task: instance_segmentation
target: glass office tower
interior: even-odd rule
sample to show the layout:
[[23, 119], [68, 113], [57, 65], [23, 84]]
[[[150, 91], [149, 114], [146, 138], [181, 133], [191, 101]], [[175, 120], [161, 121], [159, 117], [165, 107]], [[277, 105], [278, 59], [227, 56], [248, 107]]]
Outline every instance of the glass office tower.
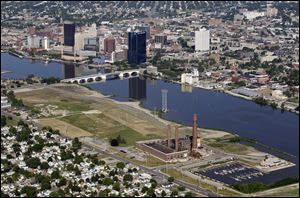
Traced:
[[131, 64], [140, 64], [146, 62], [146, 33], [144, 32], [128, 32], [128, 63]]
[[71, 22], [65, 22], [64, 25], [64, 45], [67, 46], [71, 46], [73, 47], [75, 43], [75, 24]]

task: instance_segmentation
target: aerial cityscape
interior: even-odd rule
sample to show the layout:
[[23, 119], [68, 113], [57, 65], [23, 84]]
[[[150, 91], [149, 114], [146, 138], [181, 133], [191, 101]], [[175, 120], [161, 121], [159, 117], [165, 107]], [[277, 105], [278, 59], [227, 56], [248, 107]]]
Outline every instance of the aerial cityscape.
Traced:
[[1, 1], [1, 197], [255, 197], [299, 197], [299, 1]]

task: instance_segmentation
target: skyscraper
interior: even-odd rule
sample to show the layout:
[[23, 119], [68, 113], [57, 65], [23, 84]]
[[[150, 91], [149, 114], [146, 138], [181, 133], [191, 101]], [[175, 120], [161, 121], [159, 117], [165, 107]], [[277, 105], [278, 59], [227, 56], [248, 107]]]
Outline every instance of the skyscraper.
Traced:
[[108, 37], [110, 38], [105, 38], [104, 41], [104, 52], [108, 54], [110, 54], [114, 51], [115, 51], [116, 48], [115, 43], [115, 39], [112, 37]]
[[146, 38], [147, 40], [150, 39], [150, 25], [148, 24], [143, 24], [136, 26], [136, 29], [142, 32], [146, 32]]
[[68, 21], [64, 23], [64, 44], [65, 46], [69, 46], [73, 47], [75, 43], [75, 24], [71, 22]]
[[144, 32], [128, 32], [128, 63], [131, 64], [140, 64], [146, 62], [146, 33]]
[[205, 29], [200, 29], [200, 30], [195, 32], [195, 51], [209, 51], [210, 47], [210, 31]]

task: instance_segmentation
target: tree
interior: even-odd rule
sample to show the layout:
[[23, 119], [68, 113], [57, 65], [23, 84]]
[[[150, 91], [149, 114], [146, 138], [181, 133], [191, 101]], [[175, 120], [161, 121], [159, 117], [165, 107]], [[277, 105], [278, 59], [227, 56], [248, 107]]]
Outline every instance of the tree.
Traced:
[[174, 178], [174, 177], [170, 177], [169, 176], [168, 181], [172, 183], [172, 181], [173, 183], [175, 179]]
[[28, 141], [30, 137], [31, 132], [29, 128], [24, 126], [19, 134], [18, 132], [16, 137], [17, 141], [21, 142], [22, 141]]
[[99, 197], [108, 197], [108, 193], [111, 191], [108, 189], [106, 189], [99, 192]]
[[177, 196], [178, 194], [178, 190], [176, 189], [174, 189], [171, 194], [171, 197]]
[[49, 179], [48, 178], [43, 180], [42, 179], [41, 186], [41, 190], [51, 189], [51, 184]]
[[79, 164], [84, 161], [83, 158], [84, 157], [80, 155], [76, 155], [74, 159], [74, 163]]
[[148, 191], [148, 187], [144, 186], [142, 189], [142, 193], [146, 193]]
[[25, 162], [28, 167], [35, 169], [41, 164], [40, 159], [36, 157], [32, 158], [29, 158], [25, 159]]
[[58, 179], [60, 176], [60, 171], [58, 169], [54, 170], [51, 174], [51, 179]]
[[5, 116], [1, 116], [1, 127], [4, 127], [7, 123], [7, 121], [5, 120], [7, 120]]
[[110, 143], [111, 143], [111, 146], [119, 146], [118, 140], [116, 139], [112, 139]]
[[23, 194], [25, 194], [29, 197], [35, 197], [37, 196], [37, 192], [38, 192], [36, 187], [26, 186], [25, 186], [21, 189], [20, 193]]
[[57, 184], [58, 188], [59, 187], [63, 186], [67, 184], [67, 180], [63, 177], [62, 176]]
[[80, 149], [81, 149], [81, 143], [77, 137], [75, 137], [72, 141], [72, 148], [76, 151]]
[[193, 193], [189, 191], [190, 192], [186, 192], [185, 195], [185, 197], [193, 197], [195, 195]]
[[123, 162], [119, 162], [116, 164], [117, 168], [122, 169], [124, 169], [125, 165]]
[[41, 169], [44, 170], [48, 169], [49, 167], [49, 166], [48, 162], [42, 162], [40, 166]]
[[126, 174], [125, 176], [124, 174], [123, 180], [124, 182], [128, 181], [132, 181], [133, 179], [132, 175], [128, 174]]
[[107, 177], [103, 179], [103, 185], [104, 185], [108, 186], [113, 184], [114, 182], [111, 178]]
[[161, 196], [164, 197], [167, 195], [165, 191], [164, 190], [161, 192]]
[[120, 191], [120, 184], [121, 183], [117, 182], [113, 184], [113, 189], [117, 191]]

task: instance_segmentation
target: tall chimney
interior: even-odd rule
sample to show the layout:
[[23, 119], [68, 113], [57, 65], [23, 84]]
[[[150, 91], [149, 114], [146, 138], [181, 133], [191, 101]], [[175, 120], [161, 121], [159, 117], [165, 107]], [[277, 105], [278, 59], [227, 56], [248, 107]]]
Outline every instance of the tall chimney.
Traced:
[[178, 151], [179, 149], [179, 127], [180, 126], [176, 125], [175, 130], [175, 150]]
[[193, 123], [193, 128], [192, 137], [193, 135], [192, 140], [192, 150], [198, 149], [197, 148], [197, 114], [194, 114], [193, 119], [194, 125]]
[[171, 145], [171, 127], [169, 124], [167, 127], [167, 146], [170, 147]]

